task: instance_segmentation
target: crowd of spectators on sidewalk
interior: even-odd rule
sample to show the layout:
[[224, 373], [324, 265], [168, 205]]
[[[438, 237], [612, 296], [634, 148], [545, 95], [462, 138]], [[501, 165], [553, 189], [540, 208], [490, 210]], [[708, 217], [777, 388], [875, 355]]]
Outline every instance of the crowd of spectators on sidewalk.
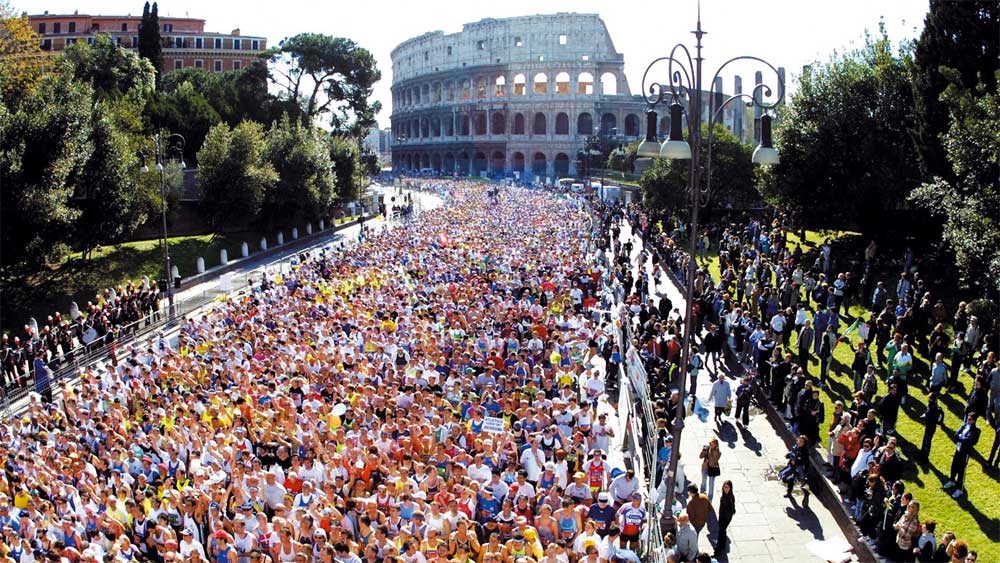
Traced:
[[[817, 448], [823, 449], [831, 479], [845, 488], [846, 499], [866, 537], [881, 555], [895, 561], [973, 561], [977, 555], [951, 533], [937, 541], [934, 521], [919, 519], [919, 506], [900, 479], [907, 464], [897, 449], [895, 427], [913, 389], [928, 393], [930, 401], [923, 419], [926, 430], [922, 451], [925, 461], [935, 431], [943, 419], [937, 395], [968, 390], [963, 425], [955, 429], [956, 449], [945, 488], [957, 499], [965, 493], [964, 480], [969, 457], [982, 433], [980, 420], [993, 427], [993, 443], [986, 464], [995, 472], [1000, 464], [1000, 370], [997, 360], [1000, 332], [997, 324], [982, 327], [964, 302], [949, 312], [938, 289], [927, 283], [910, 248], [897, 260], [880, 256], [873, 241], [855, 267], [833, 256], [831, 240], [824, 240], [812, 253], [791, 239], [788, 219], [778, 213], [769, 221], [753, 218], [704, 231], [698, 238], [693, 320], [696, 357], [680, 370], [683, 319], [667, 300], [654, 307], [648, 290], [669, 274], [683, 285], [689, 272], [688, 226], [674, 217], [655, 224], [637, 204], [624, 212], [646, 249], [652, 249], [653, 271], [633, 281], [629, 273], [621, 276], [627, 294], [633, 284], [639, 293], [634, 309], [640, 327], [635, 345], [642, 353], [654, 388], [677, 387], [678, 377], [690, 376], [692, 393], [699, 376], [724, 382], [722, 350], [728, 348], [743, 368], [729, 377], [747, 374], [753, 386], [784, 415], [798, 442], [789, 454], [788, 468], [782, 472], [790, 496], [797, 481], [808, 495], [808, 457]], [[839, 384], [853, 392], [851, 403], [837, 402], [828, 414], [819, 393], [839, 377], [833, 369], [833, 352], [842, 345], [854, 351], [848, 382]], [[721, 384], [712, 387], [717, 419], [729, 408], [729, 390]], [[666, 428], [684, 401], [675, 395], [658, 405]], [[902, 270], [895, 280], [877, 280], [876, 260]], [[706, 265], [709, 247], [718, 258], [720, 276], [713, 276]], [[869, 311], [860, 317], [849, 314], [849, 305], [862, 305]], [[935, 360], [929, 364], [915, 360], [915, 351]], [[953, 338], [944, 326], [951, 322]]]
[[176, 340], [165, 334], [124, 347], [106, 361], [82, 370], [77, 384], [59, 380], [53, 401], [33, 396], [24, 416], [0, 422], [0, 531], [2, 563], [162, 563], [174, 561], [228, 563], [600, 563], [639, 560], [634, 552], [650, 523], [635, 475], [607, 461], [615, 432], [602, 399], [603, 365], [615, 370], [614, 325], [600, 311], [610, 306], [592, 240], [599, 227], [579, 200], [506, 187], [488, 199], [479, 183], [434, 181], [453, 204], [425, 214], [407, 227], [371, 236], [352, 249], [302, 254], [292, 272], [255, 279], [251, 289], [183, 320]]
[[133, 333], [143, 326], [157, 321], [160, 311], [161, 293], [156, 285], [145, 280], [137, 283], [130, 281], [115, 288], [109, 288], [98, 294], [81, 309], [74, 304], [67, 314], [56, 312], [40, 324], [33, 319], [24, 326], [22, 334], [13, 336], [4, 333], [0, 342], [0, 370], [4, 390], [19, 387], [30, 387], [33, 382], [34, 361], [39, 358], [50, 370], [73, 363], [75, 356], [112, 344], [123, 334]]

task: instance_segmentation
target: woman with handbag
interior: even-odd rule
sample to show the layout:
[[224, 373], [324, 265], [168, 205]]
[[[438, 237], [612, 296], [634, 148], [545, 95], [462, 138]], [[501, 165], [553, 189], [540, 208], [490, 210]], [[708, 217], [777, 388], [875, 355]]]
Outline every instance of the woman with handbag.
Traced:
[[702, 473], [701, 492], [706, 493], [711, 501], [713, 499], [714, 491], [714, 487], [716, 479], [721, 473], [719, 462], [721, 456], [721, 452], [718, 439], [712, 438], [708, 445], [704, 446], [699, 456], [702, 460]]

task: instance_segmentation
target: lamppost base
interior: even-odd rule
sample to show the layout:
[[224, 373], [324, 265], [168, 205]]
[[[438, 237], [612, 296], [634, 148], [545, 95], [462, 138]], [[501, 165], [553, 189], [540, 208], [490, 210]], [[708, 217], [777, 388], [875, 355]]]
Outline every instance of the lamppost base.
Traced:
[[677, 529], [676, 520], [671, 509], [666, 509], [661, 516], [659, 523], [662, 535], [665, 539], [670, 533], [675, 539]]

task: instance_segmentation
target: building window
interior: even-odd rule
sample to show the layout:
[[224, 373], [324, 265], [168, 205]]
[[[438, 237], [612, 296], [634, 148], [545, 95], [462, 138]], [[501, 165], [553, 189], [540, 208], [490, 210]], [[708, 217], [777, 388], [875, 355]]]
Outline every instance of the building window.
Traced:
[[198, 37], [196, 38], [195, 39], [195, 48], [200, 49], [204, 48], [203, 47], [203, 38], [199, 37]]
[[119, 36], [115, 37], [115, 44], [117, 47], [121, 47], [121, 39], [123, 39]]
[[521, 47], [523, 46], [523, 42], [521, 38], [522, 37], [515, 37], [514, 40], [514, 46], [517, 47]]
[[567, 35], [563, 34], [559, 35], [559, 44], [562, 45], [566, 45], [567, 43]]
[[128, 24], [126, 23], [122, 23], [121, 26], [121, 31], [123, 32], [127, 32], [128, 30]]
[[180, 48], [184, 47], [184, 39], [181, 37], [175, 37], [174, 40], [174, 44], [175, 48]]
[[241, 48], [241, 40], [239, 39], [233, 39], [233, 47], [231, 47], [235, 50], [240, 50]]
[[240, 70], [242, 65], [240, 60], [234, 60], [232, 65], [233, 71]]
[[217, 49], [222, 49], [223, 44], [221, 38], [215, 38], [214, 43], [214, 48]]
[[100, 31], [99, 24], [95, 23], [93, 25], [92, 23], [91, 32], [94, 33], [98, 32]]
[[169, 33], [173, 31], [173, 27], [172, 24], [164, 24], [163, 27], [163, 32], [165, 32]]
[[138, 44], [138, 37], [136, 36], [132, 36], [131, 39], [131, 46], [132, 48], [136, 48]]
[[44, 39], [41, 46], [42, 50], [46, 51], [50, 51], [51, 49], [51, 39]]
[[589, 55], [582, 55], [582, 60], [585, 61], [589, 61]]
[[452, 46], [447, 46], [447, 55], [450, 56], [452, 55]]
[[67, 38], [66, 41], [66, 46], [68, 46], [73, 44], [77, 41], [76, 40], [75, 38]]
[[92, 37], [88, 37], [87, 40], [88, 45], [93, 45], [94, 43], [94, 38]]
[[200, 69], [202, 69], [204, 66], [203, 60], [197, 58], [194, 62], [194, 67]]
[[183, 68], [183, 60], [181, 59], [175, 59], [174, 62], [174, 70], [178, 70]]
[[481, 50], [485, 50], [485, 40], [482, 40], [478, 41], [478, 49]]
[[46, 32], [46, 22], [42, 22], [38, 24], [38, 33], [41, 34], [45, 34]]
[[424, 53], [424, 60], [427, 61], [429, 60], [429, 53], [430, 52], [426, 51]]
[[252, 40], [251, 44], [252, 46], [252, 50], [256, 51], [260, 49], [259, 44], [259, 40]]
[[221, 60], [214, 60], [214, 71], [217, 72], [222, 72], [223, 70], [223, 61]]
[[61, 33], [61, 22], [54, 22], [53, 25], [53, 33], [57, 34]]
[[76, 31], [76, 22], [72, 21], [68, 23], [68, 33], [75, 33]]

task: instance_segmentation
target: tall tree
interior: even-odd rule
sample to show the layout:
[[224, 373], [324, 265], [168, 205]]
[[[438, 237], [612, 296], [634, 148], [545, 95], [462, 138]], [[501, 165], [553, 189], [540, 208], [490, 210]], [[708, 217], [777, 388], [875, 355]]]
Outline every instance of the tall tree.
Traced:
[[266, 157], [278, 174], [278, 181], [265, 192], [261, 220], [266, 227], [295, 224], [303, 220], [311, 221], [324, 216], [329, 209], [336, 195], [336, 189], [330, 156], [325, 137], [319, 130], [293, 122], [286, 116], [268, 131]]
[[[709, 197], [709, 209], [751, 204], [760, 198], [754, 186], [754, 168], [751, 160], [753, 147], [741, 143], [738, 138], [720, 124], [716, 124], [712, 146], [711, 183]], [[662, 218], [676, 211], [686, 216], [690, 209], [690, 200], [688, 192], [690, 161], [655, 158], [652, 166], [644, 172], [640, 180], [644, 203], [656, 216]], [[708, 138], [708, 125], [702, 125], [701, 163], [707, 163], [709, 147]], [[702, 182], [709, 179], [703, 174]]]
[[210, 104], [223, 121], [234, 127], [244, 120], [256, 121], [269, 127], [273, 123], [279, 121], [284, 113], [288, 113], [293, 119], [298, 120], [299, 109], [297, 103], [278, 99], [268, 92], [268, 73], [266, 65], [262, 62], [257, 62], [239, 70], [218, 73], [199, 68], [189, 67], [171, 72], [164, 77], [161, 88], [164, 93], [171, 94], [187, 83]]
[[139, 102], [145, 99], [153, 90], [155, 83], [155, 70], [149, 61], [140, 57], [134, 52], [115, 45], [109, 36], [104, 34], [95, 36], [93, 46], [81, 41], [69, 46], [64, 53], [65, 60], [71, 67], [76, 80], [88, 83], [92, 86], [98, 99], [126, 97]]
[[359, 191], [358, 187], [361, 179], [360, 151], [354, 139], [334, 134], [329, 137], [329, 146], [330, 156], [335, 173], [337, 190], [337, 197], [347, 200], [356, 199]]
[[938, 176], [954, 181], [953, 172], [941, 137], [948, 133], [951, 122], [948, 105], [940, 98], [949, 84], [945, 69], [954, 69], [956, 73], [949, 73], [959, 87], [973, 92], [981, 82], [986, 93], [995, 93], [997, 89], [996, 73], [1000, 65], [1000, 4], [995, 0], [931, 0], [923, 31], [915, 45], [912, 72], [912, 85], [914, 101], [914, 115], [912, 130], [921, 172], [926, 181]]
[[228, 226], [244, 226], [258, 218], [265, 194], [278, 180], [277, 172], [266, 158], [267, 145], [262, 125], [248, 121], [231, 128], [225, 123], [218, 124], [210, 130], [198, 154], [200, 187], [202, 192], [202, 209], [209, 223], [216, 228]]
[[144, 6], [139, 32], [138, 48], [139, 56], [147, 60], [152, 64], [156, 74], [156, 86], [160, 85], [163, 69], [163, 46], [158, 15], [158, 7], [156, 2], [153, 3], [151, 9], [148, 0]]
[[57, 260], [80, 212], [69, 204], [70, 196], [74, 193], [80, 174], [92, 151], [90, 140], [90, 127], [92, 91], [88, 85], [75, 82], [69, 73], [56, 71], [46, 74], [16, 108], [0, 107], [0, 222], [2, 226], [2, 269]]
[[[943, 98], [950, 109], [950, 128], [943, 138], [943, 146], [952, 169], [948, 179], [938, 177], [913, 191], [912, 199], [944, 219], [943, 238], [955, 252], [959, 276], [965, 285], [987, 291], [1000, 292], [1000, 167], [1000, 94], [987, 92], [985, 81], [973, 90], [958, 87], [959, 78], [956, 71], [945, 72], [954, 85], [945, 90]], [[1000, 79], [1000, 71], [994, 77]]]
[[145, 113], [148, 129], [166, 129], [184, 136], [186, 141], [184, 152], [185, 161], [194, 167], [199, 161], [199, 152], [211, 128], [215, 125], [224, 122], [222, 118], [205, 96], [201, 93], [189, 82], [184, 82], [169, 92], [156, 92], [149, 99]]
[[34, 32], [26, 16], [18, 16], [8, 0], [0, 0], [0, 99], [10, 107], [16, 105], [20, 98], [28, 93], [38, 81], [48, 60], [42, 53], [38, 36]]
[[336, 130], [343, 133], [355, 125], [367, 129], [373, 121], [374, 115], [380, 108], [378, 102], [369, 105], [373, 85], [382, 77], [370, 52], [349, 39], [313, 33], [303, 33], [283, 40], [271, 54], [275, 74], [279, 77], [275, 82], [286, 99], [298, 101], [302, 107], [301, 123], [306, 124], [327, 113], [334, 112], [331, 122]]
[[137, 183], [139, 164], [134, 144], [136, 139], [120, 122], [126, 120], [114, 115], [115, 112], [132, 112], [137, 114], [137, 109], [120, 102], [101, 101], [94, 105], [91, 123], [90, 141], [92, 152], [83, 169], [76, 194], [71, 203], [82, 212], [74, 226], [73, 245], [82, 251], [84, 258], [89, 258], [90, 251], [97, 245], [115, 243], [130, 235], [145, 221], [150, 202]]
[[776, 130], [781, 152], [781, 162], [759, 176], [758, 186], [769, 203], [794, 213], [808, 226], [824, 228], [857, 228], [877, 233], [888, 227], [885, 212], [906, 208], [908, 194], [918, 183], [916, 159], [908, 129], [912, 99], [906, 53], [894, 54], [889, 40], [884, 33], [876, 39], [868, 38], [861, 49], [835, 56], [829, 63], [816, 65], [802, 76], [799, 89], [781, 113]]

